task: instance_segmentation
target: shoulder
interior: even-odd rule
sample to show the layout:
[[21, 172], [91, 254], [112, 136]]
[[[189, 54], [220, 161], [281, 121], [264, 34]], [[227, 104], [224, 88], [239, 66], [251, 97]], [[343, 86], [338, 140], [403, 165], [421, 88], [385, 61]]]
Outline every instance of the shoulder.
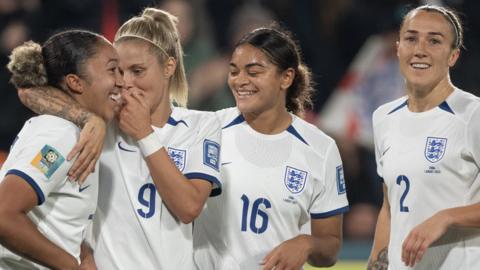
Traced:
[[405, 107], [406, 105], [407, 98], [408, 97], [404, 96], [402, 97], [397, 99], [379, 106], [373, 113], [372, 118], [373, 126], [374, 126], [382, 122], [395, 112]]
[[[175, 107], [172, 112], [171, 119], [168, 121], [174, 120], [180, 124], [180, 123], [190, 128], [201, 127], [208, 127], [210, 128], [215, 127], [219, 127], [219, 120], [217, 116], [214, 112], [206, 111], [202, 111], [187, 109], [185, 108]], [[175, 124], [174, 122], [169, 124]]]
[[45, 138], [45, 139], [50, 141], [61, 140], [59, 139], [70, 141], [74, 144], [77, 140], [79, 136], [80, 130], [74, 123], [58, 117], [50, 115], [42, 115], [33, 117], [27, 120], [21, 132], [23, 136], [32, 137], [32, 136]]
[[299, 136], [301, 136], [306, 144], [312, 148], [312, 150], [322, 157], [325, 156], [332, 146], [336, 145], [334, 139], [325, 133], [316, 126], [307, 122], [304, 120], [296, 116], [292, 116], [293, 118], [292, 127], [297, 131]]
[[475, 121], [479, 121], [480, 115], [480, 98], [472, 94], [459, 89], [455, 89], [455, 91], [448, 97], [446, 101], [451, 110], [456, 117], [460, 118], [461, 121], [465, 123], [469, 122], [473, 119]]
[[231, 107], [229, 108], [228, 108], [216, 111], [215, 113], [220, 122], [222, 128], [228, 125], [234, 121], [239, 117], [241, 117], [241, 114], [239, 110], [235, 107]]

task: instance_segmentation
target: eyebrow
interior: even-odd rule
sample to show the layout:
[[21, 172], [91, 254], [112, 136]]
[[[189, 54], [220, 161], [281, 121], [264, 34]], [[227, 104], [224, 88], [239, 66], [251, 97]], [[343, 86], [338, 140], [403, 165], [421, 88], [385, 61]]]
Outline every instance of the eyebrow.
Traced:
[[[431, 35], [439, 36], [444, 37], [445, 37], [443, 33], [439, 32], [429, 32], [426, 34]], [[406, 33], [416, 34], [420, 33], [418, 31], [414, 30], [406, 30]]]
[[[245, 68], [249, 68], [257, 66], [260, 67], [264, 68], [265, 66], [259, 63], [253, 62], [255, 63], [250, 63], [245, 65]], [[230, 67], [238, 68], [237, 67], [234, 63], [230, 62], [229, 66], [230, 64]]]

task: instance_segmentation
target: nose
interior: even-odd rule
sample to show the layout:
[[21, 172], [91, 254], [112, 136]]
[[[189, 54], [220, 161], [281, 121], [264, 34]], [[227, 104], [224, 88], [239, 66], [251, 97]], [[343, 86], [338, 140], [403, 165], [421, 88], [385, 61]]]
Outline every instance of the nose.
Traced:
[[237, 76], [235, 76], [234, 80], [236, 85], [240, 87], [248, 84], [249, 82], [249, 80], [247, 72], [243, 71], [240, 71]]
[[115, 85], [118, 87], [123, 88], [125, 86], [125, 82], [122, 75], [120, 71], [117, 71], [115, 77]]
[[419, 58], [423, 58], [427, 56], [427, 52], [426, 48], [427, 42], [425, 39], [421, 39], [415, 44], [414, 51], [414, 55]]
[[123, 75], [122, 79], [124, 83], [123, 88], [127, 90], [128, 90], [133, 87], [134, 87], [133, 78], [133, 77], [129, 72], [125, 72]]

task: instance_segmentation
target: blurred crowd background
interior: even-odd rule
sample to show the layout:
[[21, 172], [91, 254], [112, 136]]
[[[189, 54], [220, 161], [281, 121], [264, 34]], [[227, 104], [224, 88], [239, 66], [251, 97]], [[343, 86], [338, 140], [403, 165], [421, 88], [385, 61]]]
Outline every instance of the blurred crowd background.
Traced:
[[477, 14], [480, 10], [480, 1], [469, 0], [421, 1], [395, 0], [181, 0], [154, 1], [150, 0], [0, 0], [0, 86], [2, 93], [0, 104], [0, 163], [7, 153], [11, 143], [24, 122], [34, 114], [20, 104], [15, 90], [9, 82], [9, 74], [5, 68], [9, 54], [14, 47], [28, 40], [43, 42], [50, 35], [60, 30], [75, 28], [87, 29], [104, 34], [111, 41], [118, 26], [147, 6], [155, 6], [171, 12], [179, 18], [179, 28], [185, 52], [185, 61], [190, 89], [188, 107], [201, 110], [214, 110], [234, 106], [234, 100], [226, 84], [229, 58], [234, 43], [245, 33], [254, 28], [270, 24], [275, 21], [292, 32], [303, 50], [303, 58], [312, 70], [316, 84], [315, 106], [303, 117], [335, 138], [340, 148], [344, 165], [351, 211], [345, 216], [344, 231], [346, 240], [370, 242], [373, 236], [377, 212], [382, 202], [381, 185], [376, 173], [371, 125], [371, 114], [379, 105], [403, 95], [403, 80], [398, 69], [395, 46], [399, 24], [404, 13], [411, 7], [427, 3], [447, 5], [460, 12], [465, 23], [465, 48], [459, 61], [451, 73], [454, 85], [479, 96], [480, 77], [477, 72], [480, 61], [480, 18]]

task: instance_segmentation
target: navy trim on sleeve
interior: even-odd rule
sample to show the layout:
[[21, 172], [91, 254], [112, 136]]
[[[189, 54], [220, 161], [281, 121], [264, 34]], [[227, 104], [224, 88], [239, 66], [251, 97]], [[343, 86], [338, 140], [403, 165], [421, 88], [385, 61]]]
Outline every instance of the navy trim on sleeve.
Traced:
[[326, 218], [334, 216], [340, 214], [342, 214], [349, 211], [349, 206], [345, 206], [345, 207], [340, 208], [330, 211], [322, 213], [311, 213], [310, 215], [312, 219]]
[[210, 194], [210, 197], [215, 197], [220, 195], [222, 191], [222, 189], [220, 188], [216, 188], [212, 189], [212, 190]]
[[10, 175], [15, 175], [23, 179], [29, 184], [30, 184], [33, 189], [35, 190], [37, 197], [38, 201], [38, 205], [41, 205], [45, 200], [45, 198], [43, 192], [37, 184], [30, 176], [23, 172], [18, 170], [12, 169], [13, 170], [9, 170], [6, 174], [7, 175], [12, 174]]
[[212, 183], [212, 185], [217, 185], [217, 187], [212, 189], [210, 196], [211, 197], [217, 196], [221, 194], [222, 190], [221, 189], [221, 184], [219, 180], [217, 178], [207, 174], [201, 173], [188, 173], [184, 176], [188, 179], [200, 179], [205, 180]]

